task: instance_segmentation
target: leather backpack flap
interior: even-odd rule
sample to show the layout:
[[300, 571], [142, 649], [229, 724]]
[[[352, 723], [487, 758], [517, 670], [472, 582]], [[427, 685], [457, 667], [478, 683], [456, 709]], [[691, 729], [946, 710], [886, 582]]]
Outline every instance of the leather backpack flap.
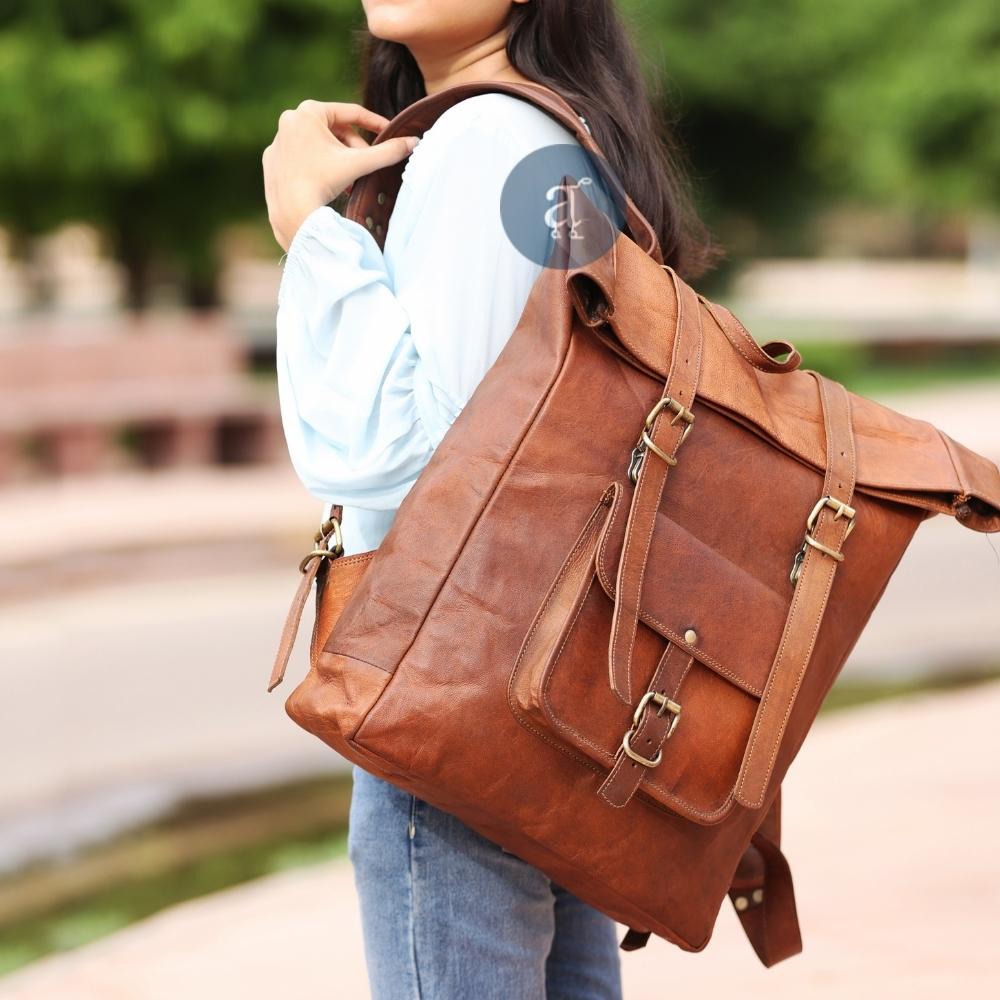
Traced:
[[[930, 423], [900, 413], [872, 399], [849, 393], [857, 457], [857, 490], [932, 513], [950, 514], [965, 527], [982, 532], [1000, 532], [1000, 471], [993, 462], [958, 443]], [[701, 297], [706, 313], [703, 366], [698, 397], [743, 422], [789, 454], [821, 471], [826, 465], [823, 424], [814, 381], [807, 371], [765, 372], [753, 362], [750, 345], [759, 347], [732, 312]], [[643, 345], [659, 371], [666, 371], [669, 361], [662, 346]]]
[[[792, 461], [741, 425], [706, 409], [677, 469], [652, 533], [632, 668], [637, 683], [635, 703], [657, 678], [661, 690], [682, 709], [673, 732], [660, 748], [636, 741], [632, 747], [641, 756], [655, 757], [662, 748], [662, 761], [643, 776], [640, 796], [701, 824], [718, 823], [734, 806], [733, 791], [757, 709], [779, 643], [793, 593], [789, 573], [803, 534], [800, 507], [811, 507], [822, 482], [815, 472]], [[617, 577], [632, 490], [620, 481], [608, 486], [554, 580], [521, 650], [510, 684], [510, 704], [521, 723], [605, 776], [620, 757], [623, 738], [632, 726], [636, 704], [625, 705], [613, 692], [608, 673], [608, 647]], [[748, 530], [747, 525], [767, 526], [761, 533]], [[722, 454], [737, 461], [732, 465], [718, 459]]]
[[[631, 705], [616, 696], [608, 674], [608, 650], [618, 574], [632, 491], [626, 480], [611, 484], [599, 499], [552, 583], [521, 648], [508, 688], [510, 705], [522, 725], [597, 773], [593, 788], [611, 805], [623, 808], [633, 796], [631, 787], [622, 795], [604, 786], [615, 769], [636, 768], [635, 798], [708, 826], [722, 821], [738, 803], [736, 787], [757, 713], [785, 628], [795, 590], [790, 575], [802, 543], [805, 520], [823, 490], [823, 475], [787, 454], [746, 424], [708, 406], [702, 406], [656, 517], [650, 543], [631, 670], [636, 683]], [[858, 528], [845, 544], [845, 561], [839, 570], [802, 705], [809, 720], [852, 647], [926, 511], [863, 493], [856, 497]], [[648, 725], [638, 708], [645, 692], [656, 691], [680, 709], [669, 737]], [[623, 757], [623, 739], [630, 731], [630, 749], [656, 766]], [[656, 704], [646, 706], [646, 717], [656, 717]]]

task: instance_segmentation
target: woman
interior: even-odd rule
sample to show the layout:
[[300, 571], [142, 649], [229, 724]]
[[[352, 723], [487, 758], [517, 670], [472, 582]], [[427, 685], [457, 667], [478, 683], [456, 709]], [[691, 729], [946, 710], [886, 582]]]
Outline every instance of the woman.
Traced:
[[[308, 101], [281, 116], [277, 135], [263, 156], [266, 198], [274, 234], [287, 253], [279, 295], [277, 361], [282, 420], [293, 465], [308, 490], [328, 503], [344, 503], [347, 552], [377, 547], [404, 496], [510, 336], [546, 259], [546, 241], [514, 247], [499, 211], [505, 180], [524, 158], [552, 146], [579, 146], [574, 135], [539, 109], [510, 95], [488, 94], [467, 98], [444, 113], [422, 138], [398, 138], [370, 147], [353, 129], [380, 130], [395, 113], [426, 94], [475, 79], [543, 83], [565, 96], [593, 133], [621, 183], [656, 229], [666, 261], [688, 278], [703, 270], [712, 252], [657, 127], [634, 52], [609, 0], [364, 0], [368, 31], [364, 106]], [[418, 997], [520, 1000], [540, 997], [606, 1000], [621, 996], [615, 927], [612, 921], [567, 893], [539, 872], [435, 808], [356, 768], [348, 845], [360, 899], [369, 982], [376, 1000]], [[382, 251], [368, 229], [342, 216], [328, 205], [360, 176], [409, 157]]]

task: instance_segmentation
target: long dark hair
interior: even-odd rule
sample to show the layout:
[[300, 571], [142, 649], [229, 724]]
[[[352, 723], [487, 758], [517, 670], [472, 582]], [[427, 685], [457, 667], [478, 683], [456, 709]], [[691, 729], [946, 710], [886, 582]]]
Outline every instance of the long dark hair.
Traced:
[[[634, 44], [612, 0], [535, 0], [513, 6], [508, 22], [507, 58], [522, 75], [561, 94], [587, 121], [598, 144], [625, 189], [657, 233], [665, 261], [687, 280], [704, 274], [721, 254], [695, 211], [681, 155], [671, 129], [658, 114], [659, 96], [656, 101], [648, 88]], [[420, 69], [406, 45], [377, 38], [362, 30], [363, 106], [390, 118], [426, 94]]]

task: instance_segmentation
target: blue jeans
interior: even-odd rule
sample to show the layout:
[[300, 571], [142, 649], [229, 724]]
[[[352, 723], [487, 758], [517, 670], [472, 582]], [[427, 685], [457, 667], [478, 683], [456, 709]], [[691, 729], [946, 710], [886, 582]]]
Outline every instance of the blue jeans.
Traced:
[[544, 874], [476, 833], [454, 817], [355, 767], [348, 842], [360, 903], [366, 957], [372, 1000], [621, 1000], [621, 986], [616, 930], [613, 921], [551, 882]]

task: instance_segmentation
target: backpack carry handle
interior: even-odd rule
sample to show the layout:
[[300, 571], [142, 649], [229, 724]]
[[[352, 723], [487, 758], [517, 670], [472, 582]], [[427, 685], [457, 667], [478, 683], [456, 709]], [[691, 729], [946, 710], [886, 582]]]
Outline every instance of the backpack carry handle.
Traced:
[[[373, 145], [401, 135], [422, 135], [448, 109], [468, 97], [491, 92], [506, 93], [534, 104], [571, 131], [586, 151], [591, 153], [604, 181], [624, 206], [625, 224], [634, 241], [658, 264], [663, 264], [662, 252], [655, 230], [639, 210], [614, 174], [585, 122], [562, 96], [546, 86], [499, 81], [475, 81], [454, 86], [422, 98], [400, 111], [378, 135]], [[401, 184], [405, 160], [364, 175], [355, 182], [345, 212], [347, 217], [369, 229], [379, 246], [383, 247], [389, 219]]]

